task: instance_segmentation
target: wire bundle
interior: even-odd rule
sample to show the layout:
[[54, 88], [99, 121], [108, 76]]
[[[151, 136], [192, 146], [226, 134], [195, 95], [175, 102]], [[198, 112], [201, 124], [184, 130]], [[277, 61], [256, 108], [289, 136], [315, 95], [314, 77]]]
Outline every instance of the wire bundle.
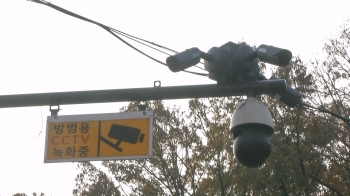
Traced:
[[[152, 42], [136, 37], [118, 30], [105, 25], [79, 15], [48, 2], [43, 0], [27, 0], [29, 1], [45, 5], [63, 13], [82, 20], [96, 25], [99, 26], [108, 32], [133, 49], [149, 58], [163, 65], [168, 66], [165, 63], [148, 55], [126, 41], [119, 36], [123, 36], [136, 42], [153, 49], [164, 54], [171, 56], [172, 55], [161, 50], [160, 49], [162, 49], [173, 53], [179, 53], [176, 51], [171, 49]], [[183, 70], [185, 72], [197, 75], [204, 76], [208, 76], [208, 74], [194, 72]], [[155, 48], [156, 47], [161, 48], [159, 49]], [[152, 46], [148, 45], [150, 44], [154, 46]], [[203, 69], [203, 68], [198, 67], [198, 68]]]

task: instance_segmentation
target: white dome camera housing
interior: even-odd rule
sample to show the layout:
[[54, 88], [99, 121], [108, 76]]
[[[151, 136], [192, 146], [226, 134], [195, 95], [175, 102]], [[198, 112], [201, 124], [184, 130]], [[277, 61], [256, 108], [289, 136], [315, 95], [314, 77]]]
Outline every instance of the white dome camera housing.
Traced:
[[264, 104], [259, 101], [254, 97], [248, 97], [246, 100], [239, 104], [234, 113], [231, 121], [230, 130], [234, 136], [234, 142], [233, 149], [235, 156], [240, 163], [248, 167], [260, 167], [267, 159], [271, 152], [271, 146], [270, 137], [274, 131], [273, 120], [269, 111]]

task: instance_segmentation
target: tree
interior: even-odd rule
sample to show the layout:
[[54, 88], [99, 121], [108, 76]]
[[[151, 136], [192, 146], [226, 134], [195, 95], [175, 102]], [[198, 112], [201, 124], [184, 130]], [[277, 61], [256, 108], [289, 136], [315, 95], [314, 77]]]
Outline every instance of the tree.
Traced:
[[[350, 114], [350, 98], [349, 94], [350, 90], [350, 85], [349, 81], [350, 77], [350, 40], [349, 19], [341, 28], [338, 38], [330, 39], [323, 48], [327, 55], [326, 60], [322, 61], [317, 60], [312, 62], [313, 70], [313, 74], [317, 83], [320, 84], [316, 89], [314, 96], [309, 98], [310, 102], [320, 106], [329, 110], [336, 114], [349, 118]], [[319, 116], [313, 120], [317, 122], [309, 125], [311, 130], [323, 130], [325, 136], [320, 140], [315, 141], [314, 149], [323, 156], [326, 167], [323, 171], [327, 173], [321, 178], [315, 178], [325, 190], [325, 194], [335, 193], [339, 195], [347, 195], [350, 191], [350, 164], [349, 160], [350, 152], [350, 124], [338, 119], [333, 116], [316, 113]], [[314, 131], [312, 136], [315, 137], [318, 132]]]
[[[41, 192], [40, 194], [39, 194], [35, 192], [31, 194], [34, 196], [45, 196], [45, 194]], [[13, 194], [13, 196], [27, 196], [27, 194], [23, 193], [15, 193], [17, 194]]]
[[45, 194], [41, 192], [42, 193], [38, 194], [35, 192], [34, 191], [33, 196], [47, 196]]
[[[279, 145], [274, 147], [272, 155], [266, 164], [269, 164], [272, 159], [277, 160], [275, 164], [281, 164], [280, 170], [281, 180], [280, 186], [285, 195], [309, 195], [313, 194], [332, 195], [347, 195], [349, 192], [349, 135], [349, 124], [331, 115], [311, 110], [306, 110], [302, 111], [288, 108], [282, 106], [278, 103], [266, 100], [267, 105], [272, 111], [275, 122], [275, 131], [280, 132], [276, 137], [272, 137], [273, 141]], [[280, 78], [286, 79], [287, 83], [303, 94], [305, 102], [327, 109], [338, 115], [349, 117], [350, 112], [349, 103], [350, 103], [349, 96], [350, 89], [349, 80], [350, 60], [348, 55], [350, 39], [348, 23], [342, 29], [338, 38], [332, 39], [325, 45], [324, 49], [327, 55], [327, 59], [321, 62], [318, 60], [312, 62], [309, 70], [305, 69], [309, 67], [298, 58], [294, 58], [293, 67], [279, 68], [273, 72]], [[299, 186], [290, 181], [299, 181]], [[279, 167], [275, 165], [271, 171], [275, 170]], [[300, 188], [299, 192], [295, 191]]]
[[[204, 176], [203, 170], [204, 164], [201, 160], [203, 160], [206, 154], [202, 154], [204, 145], [197, 132], [198, 128], [188, 126], [185, 118], [187, 118], [184, 113], [177, 107], [171, 108], [165, 108], [161, 101], [154, 101], [149, 103], [150, 107], [154, 112], [154, 127], [153, 158], [148, 159], [125, 161], [117, 161], [103, 162], [105, 166], [110, 169], [116, 180], [125, 186], [127, 184], [135, 195], [183, 195], [188, 194], [195, 195], [199, 189], [197, 186]], [[129, 107], [122, 110], [126, 111], [135, 110], [136, 103], [132, 103]]]
[[97, 195], [102, 196], [119, 196], [121, 195], [119, 190], [115, 186], [113, 181], [102, 171], [98, 169], [93, 165], [89, 162], [83, 162], [78, 165], [79, 170], [80, 169], [81, 169], [81, 173], [76, 177], [76, 187], [73, 191], [73, 195], [84, 196], [93, 196]]

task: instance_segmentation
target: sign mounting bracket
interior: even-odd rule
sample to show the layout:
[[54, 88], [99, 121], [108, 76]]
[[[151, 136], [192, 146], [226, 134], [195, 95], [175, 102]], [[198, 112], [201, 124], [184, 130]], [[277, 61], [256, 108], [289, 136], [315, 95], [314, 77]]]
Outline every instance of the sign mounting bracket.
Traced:
[[49, 111], [51, 112], [51, 116], [57, 116], [59, 111], [61, 110], [60, 107], [60, 105], [53, 105], [55, 106], [51, 105], [50, 104]]

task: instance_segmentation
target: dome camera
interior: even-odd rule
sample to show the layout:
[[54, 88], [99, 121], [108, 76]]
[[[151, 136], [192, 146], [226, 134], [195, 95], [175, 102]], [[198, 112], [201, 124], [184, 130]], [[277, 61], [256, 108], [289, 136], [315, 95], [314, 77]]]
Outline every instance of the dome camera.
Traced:
[[273, 122], [271, 115], [269, 111], [264, 104], [259, 101], [254, 97], [248, 97], [244, 102], [240, 103], [234, 112], [231, 122], [230, 129], [234, 136], [234, 141], [233, 148], [234, 154], [238, 161], [245, 166], [251, 168], [260, 167], [265, 161], [271, 153], [271, 147], [270, 136], [274, 133]]

